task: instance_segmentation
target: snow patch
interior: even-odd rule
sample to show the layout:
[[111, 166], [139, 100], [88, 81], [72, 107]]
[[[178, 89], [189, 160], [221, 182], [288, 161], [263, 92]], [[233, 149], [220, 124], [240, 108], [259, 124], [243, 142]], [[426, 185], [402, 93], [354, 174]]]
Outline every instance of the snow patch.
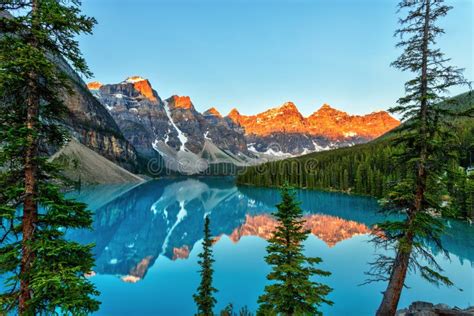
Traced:
[[169, 240], [170, 237], [175, 228], [180, 224], [187, 215], [187, 212], [184, 206], [185, 205], [185, 201], [179, 201], [180, 209], [177, 215], [177, 217], [176, 221], [173, 225], [168, 232], [163, 244], [162, 250], [162, 254], [164, 254], [168, 246]]
[[318, 152], [321, 151], [325, 151], [331, 149], [331, 145], [324, 147], [320, 145], [313, 140], [312, 142], [314, 147], [315, 147], [314, 151]]
[[258, 152], [255, 147], [255, 143], [251, 143], [247, 144], [247, 149], [250, 151], [254, 152]]
[[133, 77], [129, 77], [123, 82], [128, 83], [134, 83], [146, 80], [146, 79], [139, 76], [131, 76]]
[[343, 133], [344, 137], [354, 137], [358, 135], [357, 133], [353, 131], [348, 131], [350, 132], [345, 132]]
[[290, 154], [286, 153], [285, 153], [281, 151], [276, 151], [272, 149], [274, 148], [267, 148], [267, 149], [264, 153], [264, 154], [280, 157], [287, 156]]
[[164, 101], [164, 105], [165, 111], [167, 115], [170, 122], [178, 134], [178, 139], [180, 140], [181, 144], [180, 151], [185, 151], [185, 143], [186, 143], [188, 139], [184, 134], [177, 126], [174, 122], [171, 116], [168, 102], [166, 101]]

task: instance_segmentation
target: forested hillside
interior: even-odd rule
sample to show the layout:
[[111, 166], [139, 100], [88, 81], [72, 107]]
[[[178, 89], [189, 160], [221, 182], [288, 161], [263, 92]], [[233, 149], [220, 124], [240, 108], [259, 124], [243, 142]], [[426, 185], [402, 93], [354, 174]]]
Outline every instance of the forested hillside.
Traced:
[[[395, 143], [399, 131], [393, 131], [369, 143], [351, 147], [315, 153], [295, 158], [272, 162], [253, 167], [246, 168], [236, 179], [239, 184], [263, 186], [279, 186], [286, 182], [298, 187], [316, 189], [331, 190], [382, 197], [387, 193], [391, 185], [402, 177], [405, 171], [401, 168], [395, 168], [393, 163], [397, 155], [403, 149]], [[474, 120], [471, 116], [453, 119], [453, 130], [457, 136], [455, 144], [446, 144], [446, 158], [450, 160], [451, 172], [446, 174], [446, 201], [452, 205], [450, 216], [472, 218], [474, 214], [474, 172], [468, 170], [473, 165], [474, 155]], [[441, 108], [459, 111], [474, 110], [474, 93], [464, 93], [452, 99], [453, 103], [449, 102], [440, 105]]]

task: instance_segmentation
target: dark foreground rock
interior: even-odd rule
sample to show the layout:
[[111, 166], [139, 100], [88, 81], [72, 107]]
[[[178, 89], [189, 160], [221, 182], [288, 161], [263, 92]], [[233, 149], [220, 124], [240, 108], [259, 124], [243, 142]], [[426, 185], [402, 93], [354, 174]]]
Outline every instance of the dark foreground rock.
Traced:
[[396, 315], [399, 316], [449, 316], [453, 315], [460, 316], [474, 316], [474, 306], [463, 309], [456, 307], [451, 307], [445, 304], [434, 304], [426, 302], [416, 301], [418, 302], [414, 302], [407, 308], [397, 311]]

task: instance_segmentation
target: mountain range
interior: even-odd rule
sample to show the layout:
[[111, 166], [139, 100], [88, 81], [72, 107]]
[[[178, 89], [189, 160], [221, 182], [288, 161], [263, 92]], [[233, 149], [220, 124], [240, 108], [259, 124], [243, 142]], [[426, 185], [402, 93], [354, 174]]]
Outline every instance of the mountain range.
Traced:
[[258, 152], [276, 152], [275, 148], [279, 149], [279, 153], [297, 155], [318, 151], [348, 146], [369, 141], [398, 126], [400, 122], [384, 111], [374, 112], [365, 116], [351, 115], [333, 108], [329, 105], [325, 104], [308, 117], [303, 117], [293, 102], [287, 102], [280, 106], [252, 116], [241, 115], [237, 109], [232, 109], [228, 116], [235, 122], [239, 124], [244, 128], [246, 137], [250, 147]]
[[107, 109], [125, 138], [134, 148], [140, 157], [147, 159], [159, 157], [163, 159], [165, 168], [187, 174], [201, 173], [213, 164], [229, 164], [240, 166], [260, 163], [264, 161], [305, 154], [311, 152], [348, 146], [369, 141], [398, 126], [399, 122], [384, 111], [376, 112], [363, 116], [351, 115], [333, 108], [326, 104], [309, 116], [305, 118], [291, 101], [256, 115], [243, 115], [235, 108], [226, 116], [221, 115], [217, 109], [213, 107], [202, 113], [197, 111], [189, 96], [175, 95], [163, 100], [147, 79], [137, 76], [132, 76], [119, 83], [113, 84], [102, 84], [98, 82], [91, 82], [87, 86], [98, 101]]

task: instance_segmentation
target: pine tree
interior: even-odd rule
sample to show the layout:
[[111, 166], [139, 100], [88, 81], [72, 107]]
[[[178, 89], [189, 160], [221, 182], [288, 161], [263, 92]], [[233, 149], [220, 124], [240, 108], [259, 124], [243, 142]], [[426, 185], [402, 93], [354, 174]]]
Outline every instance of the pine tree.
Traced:
[[58, 65], [68, 61], [78, 72], [88, 75], [89, 71], [80, 53], [75, 36], [81, 33], [90, 33], [95, 23], [95, 19], [80, 15], [79, 1], [33, 0], [3, 0], [0, 4], [0, 81], [0, 140], [0, 226], [2, 230], [0, 252], [0, 274], [6, 275], [5, 290], [0, 297], [1, 310], [6, 313], [16, 311], [21, 315], [54, 314], [59, 311], [65, 314], [83, 315], [98, 310], [99, 303], [93, 297], [99, 293], [83, 274], [91, 271], [94, 262], [91, 253], [92, 245], [82, 245], [65, 239], [65, 231], [69, 228], [89, 228], [92, 223], [91, 214], [83, 204], [65, 198], [59, 189], [60, 177], [58, 166], [48, 161], [47, 156], [52, 148], [59, 148], [67, 137], [59, 122], [67, 112], [63, 100], [64, 95], [71, 92], [70, 76]]
[[199, 255], [200, 260], [198, 262], [201, 267], [200, 273], [201, 277], [201, 281], [196, 294], [193, 295], [194, 301], [196, 302], [198, 311], [197, 316], [213, 316], [213, 309], [216, 303], [216, 301], [213, 295], [217, 290], [212, 286], [214, 269], [213, 271], [212, 265], [214, 261], [212, 251], [212, 240], [210, 230], [210, 223], [209, 216], [206, 215], [204, 227], [203, 251]]
[[265, 293], [259, 297], [260, 306], [257, 315], [322, 315], [318, 308], [322, 304], [333, 304], [326, 297], [330, 292], [332, 288], [310, 279], [315, 276], [327, 276], [331, 273], [313, 267], [322, 262], [321, 257], [309, 258], [303, 255], [304, 248], [302, 243], [306, 240], [309, 232], [304, 230], [303, 226], [302, 211], [295, 199], [295, 193], [287, 184], [281, 190], [282, 201], [277, 206], [278, 210], [274, 215], [278, 221], [278, 225], [269, 242], [265, 259], [268, 264], [272, 266], [272, 270], [266, 278], [275, 283], [265, 286]]
[[435, 22], [448, 13], [450, 7], [445, 5], [443, 0], [402, 0], [399, 5], [399, 11], [407, 11], [407, 16], [400, 20], [401, 28], [395, 32], [402, 39], [398, 46], [405, 50], [393, 64], [396, 68], [414, 73], [415, 77], [405, 84], [406, 95], [398, 100], [399, 105], [390, 111], [401, 114], [405, 125], [399, 132], [397, 142], [403, 146], [403, 151], [396, 161], [406, 169], [406, 173], [396, 184], [388, 194], [385, 209], [387, 213], [400, 213], [405, 216], [403, 220], [380, 223], [377, 227], [384, 232], [373, 239], [376, 243], [395, 252], [395, 257], [381, 255], [373, 264], [370, 275], [375, 276], [375, 280], [387, 280], [388, 284], [376, 315], [395, 315], [398, 304], [408, 271], [419, 271], [422, 277], [436, 284], [452, 285], [451, 281], [443, 275], [440, 267], [430, 251], [430, 246], [436, 246], [439, 250], [444, 251], [439, 238], [443, 232], [444, 224], [435, 214], [442, 214], [441, 193], [443, 189], [442, 176], [447, 170], [447, 164], [450, 155], [449, 138], [449, 129], [444, 126], [445, 118], [452, 113], [434, 105], [444, 100], [443, 96], [450, 87], [464, 82], [461, 70], [445, 65], [448, 60], [439, 49], [435, 48], [436, 37], [444, 32]]

